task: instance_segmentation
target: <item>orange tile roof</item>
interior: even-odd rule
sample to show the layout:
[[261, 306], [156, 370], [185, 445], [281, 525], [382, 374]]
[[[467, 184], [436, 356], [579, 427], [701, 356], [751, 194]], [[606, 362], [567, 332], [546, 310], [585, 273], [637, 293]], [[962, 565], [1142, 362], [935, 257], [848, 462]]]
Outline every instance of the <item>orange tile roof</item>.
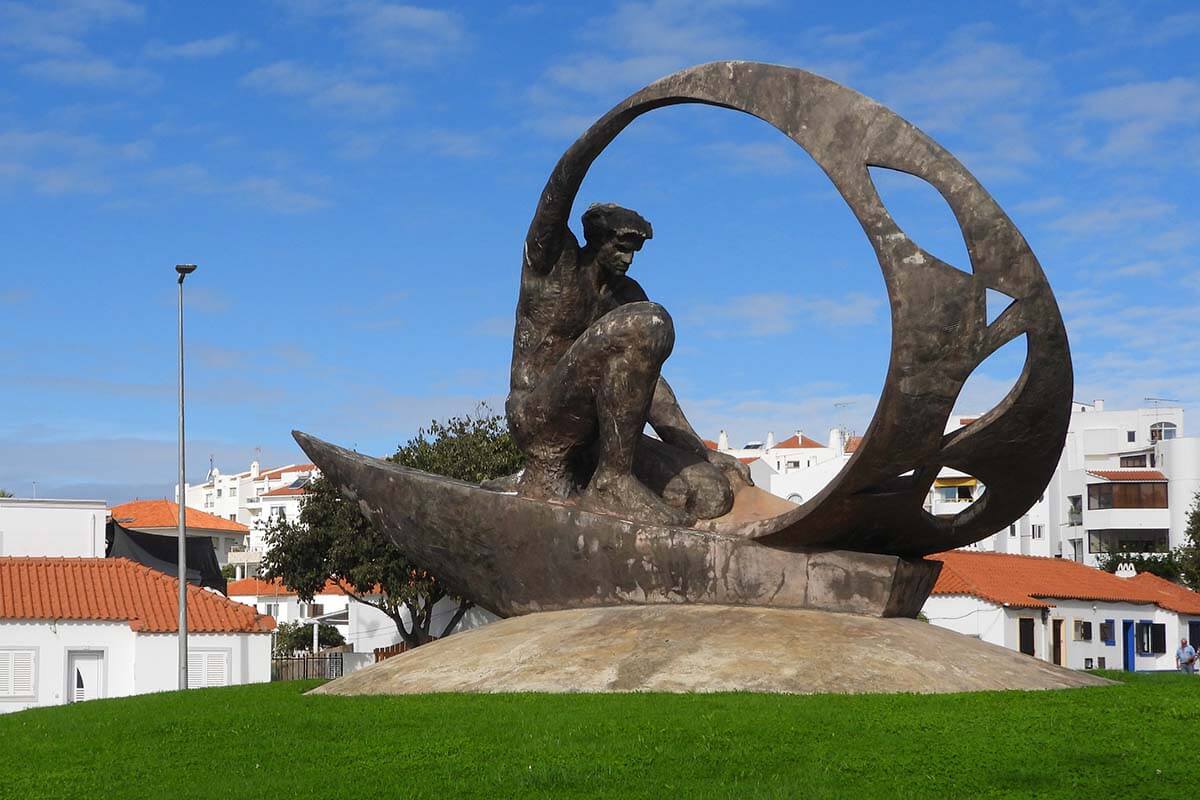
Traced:
[[259, 496], [264, 497], [297, 496], [307, 493], [306, 487], [297, 487], [285, 486], [267, 492]]
[[1161, 595], [1145, 586], [1070, 560], [1044, 557], [968, 551], [949, 551], [929, 557], [943, 562], [943, 568], [934, 586], [933, 594], [968, 594], [999, 605], [1016, 607], [1047, 608], [1053, 606], [1046, 599], [1072, 599], [1149, 604], [1157, 604]]
[[718, 443], [711, 440], [705, 439], [701, 439], [706, 448], [710, 450], [718, 450]]
[[975, 422], [979, 418], [975, 417], [961, 417], [959, 421], [960, 426], [965, 426]]
[[[178, 631], [178, 583], [175, 578], [126, 559], [13, 557], [0, 557], [0, 619], [43, 620], [125, 621], [132, 630], [147, 633], [173, 633]], [[188, 628], [193, 633], [263, 633], [275, 630], [275, 619], [207, 590], [189, 584], [187, 588]]]
[[849, 436], [845, 446], [845, 453], [852, 453], [856, 451], [864, 438], [861, 436]]
[[[147, 529], [176, 528], [178, 523], [178, 504], [165, 499], [157, 500], [137, 500], [117, 506], [111, 509], [112, 518], [123, 527], [134, 529]], [[185, 527], [192, 529], [247, 534], [250, 529], [246, 526], [191, 507], [185, 507]]]
[[749, 456], [747, 457], [738, 457], [739, 461], [744, 464], [750, 464], [760, 459], [760, 456]]
[[794, 435], [774, 445], [773, 449], [821, 448], [825, 446], [805, 435]]
[[1144, 572], [1126, 580], [1136, 585], [1141, 589], [1151, 593], [1156, 597], [1156, 604], [1168, 610], [1191, 615], [1200, 615], [1200, 594], [1151, 573]]
[[305, 463], [303, 464], [295, 464], [273, 469], [266, 472], [260, 473], [260, 479], [264, 478], [269, 479], [280, 479], [284, 473], [294, 473], [311, 472], [316, 470], [316, 465], [311, 463]]
[[[293, 589], [284, 585], [280, 579], [268, 581], [255, 577], [228, 582], [228, 596], [294, 596], [298, 593]], [[334, 581], [327, 581], [323, 587], [314, 594], [321, 595], [344, 595], [348, 593], [340, 584]], [[379, 594], [382, 590], [377, 585], [372, 593]]]
[[1088, 470], [1088, 474], [1106, 480], [1119, 482], [1124, 481], [1167, 481], [1166, 477], [1161, 471], [1153, 470], [1127, 470]]

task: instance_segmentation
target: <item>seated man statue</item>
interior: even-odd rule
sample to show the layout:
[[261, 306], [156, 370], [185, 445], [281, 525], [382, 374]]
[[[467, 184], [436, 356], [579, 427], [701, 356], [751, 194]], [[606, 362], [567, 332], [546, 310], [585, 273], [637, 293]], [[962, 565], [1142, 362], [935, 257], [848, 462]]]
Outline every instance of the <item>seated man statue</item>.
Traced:
[[[510, 431], [528, 461], [517, 487], [521, 496], [562, 501], [577, 497], [582, 507], [651, 523], [684, 526], [725, 514], [732, 507], [734, 490], [750, 483], [748, 468], [734, 458], [707, 448], [688, 422], [660, 371], [674, 344], [673, 320], [661, 305], [651, 302], [638, 283], [626, 275], [634, 255], [652, 235], [651, 225], [637, 213], [612, 204], [592, 205], [581, 217], [586, 244], [582, 249], [563, 219], [532, 227], [526, 244], [514, 339], [510, 394], [506, 406]], [[647, 421], [659, 439], [642, 434]]]

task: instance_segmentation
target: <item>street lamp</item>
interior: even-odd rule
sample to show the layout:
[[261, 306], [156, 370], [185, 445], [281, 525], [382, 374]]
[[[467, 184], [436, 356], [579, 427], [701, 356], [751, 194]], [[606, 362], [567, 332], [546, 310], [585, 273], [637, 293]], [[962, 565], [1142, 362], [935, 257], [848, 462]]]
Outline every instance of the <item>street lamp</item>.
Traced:
[[184, 300], [183, 287], [184, 279], [198, 268], [195, 264], [178, 264], [174, 267], [178, 275], [178, 467], [178, 490], [177, 494], [178, 516], [178, 596], [179, 615], [178, 619], [179, 635], [179, 689], [184, 690], [188, 688], [187, 604], [185, 509], [186, 505], [185, 488], [184, 368]]

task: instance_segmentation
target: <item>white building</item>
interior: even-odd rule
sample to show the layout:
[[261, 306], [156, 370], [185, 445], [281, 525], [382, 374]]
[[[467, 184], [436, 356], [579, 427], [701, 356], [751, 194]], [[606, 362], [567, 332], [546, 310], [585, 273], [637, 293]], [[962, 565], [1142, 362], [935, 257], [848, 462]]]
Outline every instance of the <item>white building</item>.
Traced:
[[107, 504], [99, 500], [79, 500], [0, 498], [0, 556], [31, 556], [104, 557], [106, 547], [105, 532], [108, 513]]
[[246, 547], [234, 551], [227, 561], [237, 567], [237, 577], [242, 578], [256, 574], [265, 548], [263, 537], [267, 521], [273, 518], [296, 519], [306, 485], [321, 474], [312, 463], [294, 464], [261, 472], [256, 460], [247, 471], [226, 475], [213, 467], [203, 484], [185, 486], [185, 506], [240, 523], [250, 529]]
[[1161, 552], [1184, 544], [1187, 513], [1200, 486], [1200, 438], [1183, 438], [1183, 408], [1147, 408], [1108, 412], [1100, 399], [1091, 404], [1074, 403], [1065, 445], [1054, 475], [1041, 498], [1018, 522], [973, 546], [980, 550], [1061, 557], [1096, 566], [1101, 555], [1110, 552]]
[[1073, 669], [1174, 670], [1174, 655], [1182, 637], [1195, 642], [1200, 636], [1200, 595], [1149, 573], [1121, 577], [1065, 559], [957, 550], [930, 557], [943, 562], [943, 569], [922, 612], [931, 623]]
[[[178, 688], [177, 580], [126, 559], [0, 557], [0, 704], [0, 713], [86, 700], [172, 690]], [[275, 621], [209, 590], [188, 586], [189, 660], [189, 687], [201, 687], [264, 682], [270, 679], [270, 635]]]
[[810, 499], [835, 477], [856, 447], [862, 437], [850, 436], [843, 429], [833, 428], [829, 433], [828, 444], [823, 444], [796, 430], [793, 435], [779, 442], [775, 441], [773, 432], [769, 432], [765, 440], [750, 441], [739, 448], [730, 448], [726, 431], [721, 431], [718, 442], [704, 441], [709, 447], [738, 458], [748, 465], [756, 486], [798, 504]]

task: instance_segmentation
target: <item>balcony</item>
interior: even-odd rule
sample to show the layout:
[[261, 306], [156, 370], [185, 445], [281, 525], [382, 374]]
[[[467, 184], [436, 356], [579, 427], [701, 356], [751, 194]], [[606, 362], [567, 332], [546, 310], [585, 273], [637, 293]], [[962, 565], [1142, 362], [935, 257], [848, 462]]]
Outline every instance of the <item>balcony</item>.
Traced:
[[261, 503], [261, 497], [256, 496], [245, 497], [244, 502], [248, 505], [256, 505]]

